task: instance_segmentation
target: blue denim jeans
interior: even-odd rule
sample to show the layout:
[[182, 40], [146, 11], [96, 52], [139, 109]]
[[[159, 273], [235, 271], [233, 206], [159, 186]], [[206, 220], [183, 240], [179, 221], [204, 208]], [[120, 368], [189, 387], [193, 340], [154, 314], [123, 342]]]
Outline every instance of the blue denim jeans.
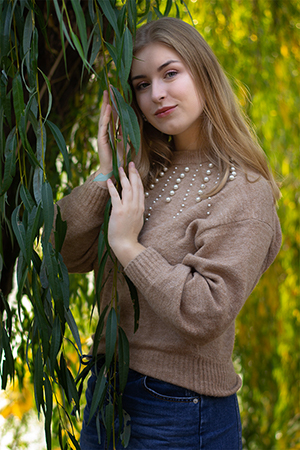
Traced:
[[[160, 450], [164, 449], [173, 450], [242, 450], [242, 444], [240, 414], [236, 394], [226, 397], [212, 397], [198, 394], [194, 392], [130, 370], [128, 379], [123, 398], [123, 407], [131, 418], [131, 436], [127, 449], [132, 450], [146, 449], [153, 450]], [[95, 415], [87, 426], [94, 388], [97, 378], [93, 370], [89, 379], [86, 394], [87, 403], [84, 412], [83, 425], [80, 440], [81, 450], [101, 450], [108, 449], [105, 435], [105, 429], [101, 419], [101, 414]], [[101, 444], [98, 443], [98, 432], [99, 426], [101, 431]], [[119, 440], [116, 450], [124, 449]], [[109, 449], [113, 449], [111, 441]]]

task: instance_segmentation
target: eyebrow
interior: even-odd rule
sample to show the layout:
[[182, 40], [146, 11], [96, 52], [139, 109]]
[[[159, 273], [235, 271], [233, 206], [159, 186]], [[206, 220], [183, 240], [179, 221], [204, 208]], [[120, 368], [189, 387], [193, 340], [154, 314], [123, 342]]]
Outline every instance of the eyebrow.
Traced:
[[[164, 68], [170, 64], [180, 62], [179, 60], [168, 60], [168, 61], [164, 63], [158, 67], [157, 72], [159, 72], [163, 70]], [[131, 78], [131, 82], [132, 82], [137, 79], [139, 79], [146, 78], [147, 76], [142, 74]]]

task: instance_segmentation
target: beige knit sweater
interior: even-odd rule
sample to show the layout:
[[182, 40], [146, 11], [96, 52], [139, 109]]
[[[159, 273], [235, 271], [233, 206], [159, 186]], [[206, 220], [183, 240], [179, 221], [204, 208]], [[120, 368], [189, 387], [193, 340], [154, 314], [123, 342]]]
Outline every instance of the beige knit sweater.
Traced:
[[[119, 292], [121, 324], [130, 342], [130, 367], [139, 372], [195, 391], [201, 394], [216, 396], [227, 396], [237, 391], [241, 385], [240, 377], [235, 373], [232, 361], [235, 332], [235, 320], [243, 305], [264, 271], [270, 266], [279, 251], [281, 240], [281, 231], [270, 188], [265, 179], [249, 172], [247, 179], [242, 171], [232, 169], [231, 178], [220, 192], [210, 198], [199, 201], [199, 190], [208, 191], [218, 180], [217, 168], [208, 166], [208, 162], [199, 165], [199, 156], [193, 152], [174, 152], [174, 159], [171, 167], [161, 175], [146, 199], [146, 220], [138, 241], [147, 248], [125, 267], [125, 272], [139, 290], [140, 318], [138, 331], [134, 334], [133, 308], [127, 286], [121, 275], [119, 281]], [[97, 241], [109, 192], [91, 178], [59, 202], [63, 219], [67, 220], [68, 230], [62, 253], [65, 262], [70, 272], [87, 272], [93, 270], [97, 273]], [[106, 283], [103, 295], [103, 306], [111, 299], [111, 279]], [[104, 344], [100, 345], [99, 351], [104, 352]]]

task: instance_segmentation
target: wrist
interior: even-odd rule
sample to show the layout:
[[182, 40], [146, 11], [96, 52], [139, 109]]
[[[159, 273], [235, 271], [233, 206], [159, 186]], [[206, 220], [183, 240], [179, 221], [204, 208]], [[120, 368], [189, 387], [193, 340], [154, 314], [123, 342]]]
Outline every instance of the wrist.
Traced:
[[138, 242], [133, 243], [130, 241], [123, 240], [119, 242], [115, 242], [111, 244], [111, 247], [115, 255], [124, 268], [125, 267], [142, 252], [145, 248], [145, 247]]

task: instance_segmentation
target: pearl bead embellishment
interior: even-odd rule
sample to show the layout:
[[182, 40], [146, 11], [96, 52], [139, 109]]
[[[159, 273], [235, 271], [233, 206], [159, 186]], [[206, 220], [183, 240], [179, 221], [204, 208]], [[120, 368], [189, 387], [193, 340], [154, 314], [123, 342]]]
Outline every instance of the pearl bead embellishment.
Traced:
[[[164, 181], [165, 181], [160, 194], [152, 201], [152, 205], [148, 207], [148, 211], [144, 220], [148, 221], [153, 210], [153, 206], [160, 200], [163, 200], [166, 191], [169, 191], [164, 200], [166, 204], [171, 203], [173, 198], [180, 189], [180, 184], [184, 178], [190, 173], [190, 167], [185, 167], [183, 173], [177, 174], [178, 167], [174, 167], [174, 169], [169, 176], [165, 175], [169, 168], [165, 167], [158, 173], [160, 178], [164, 177]], [[209, 162], [208, 167], [204, 172], [203, 180], [195, 198], [195, 203], [200, 203], [202, 200], [201, 196], [206, 188], [212, 174], [214, 165]], [[191, 182], [187, 184], [187, 188], [183, 197], [183, 202], [187, 201], [190, 193], [199, 172], [203, 166], [201, 162], [192, 174]], [[234, 180], [237, 174], [236, 169], [232, 164], [229, 171], [228, 181]], [[173, 217], [174, 220], [181, 214], [186, 206], [185, 203], [181, 203], [181, 206], [179, 210]], [[212, 197], [207, 197], [208, 202], [206, 214], [208, 217], [211, 213], [210, 209], [212, 205], [210, 201]], [[150, 190], [153, 190], [160, 180], [158, 177], [149, 187]], [[172, 181], [173, 176], [175, 180], [175, 185], [174, 183], [170, 190], [169, 185]], [[214, 183], [217, 183], [220, 178], [220, 174], [218, 174]], [[149, 192], [145, 192], [145, 198], [148, 198], [150, 194]]]

